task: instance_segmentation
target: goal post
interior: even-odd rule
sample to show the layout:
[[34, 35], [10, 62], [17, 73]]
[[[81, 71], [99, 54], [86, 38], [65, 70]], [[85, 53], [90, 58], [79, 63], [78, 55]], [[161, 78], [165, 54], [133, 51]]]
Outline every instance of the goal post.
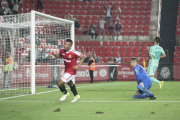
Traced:
[[[65, 40], [68, 38], [72, 39], [73, 43], [72, 49], [76, 48], [75, 47], [74, 32], [74, 21], [59, 18], [49, 15], [32, 10], [30, 13], [19, 14], [17, 15], [2, 16], [0, 19], [0, 28], [9, 30], [9, 38], [11, 42], [8, 43], [11, 48], [11, 55], [13, 62], [17, 64], [16, 68], [12, 72], [10, 79], [3, 74], [3, 70], [5, 65], [3, 63], [5, 59], [1, 58], [0, 65], [0, 94], [22, 94], [26, 93], [31, 94], [35, 94], [37, 86], [38, 84], [38, 88], [42, 87], [47, 87], [49, 83], [53, 81], [47, 79], [53, 78], [53, 70], [57, 70], [59, 77], [63, 74], [61, 74], [64, 68], [62, 63], [57, 59], [52, 56], [52, 52], [59, 53], [60, 48], [62, 48]], [[6, 32], [0, 32], [0, 39], [6, 39]], [[4, 78], [7, 78], [9, 82], [8, 88], [4, 87], [5, 82]], [[45, 51], [46, 62], [42, 61], [44, 60], [42, 53], [43, 49], [47, 49]], [[3, 52], [0, 52], [0, 56], [3, 56]], [[30, 39], [29, 43], [25, 43], [29, 40]], [[5, 42], [5, 47], [7, 44], [7, 42]], [[4, 48], [5, 52], [7, 47]], [[43, 73], [44, 70], [47, 73]], [[16, 65], [13, 65], [13, 69], [14, 67]], [[61, 70], [56, 69], [58, 68]], [[29, 33], [29, 38], [28, 36]], [[37, 41], [38, 38], [38, 43]]]
[[[70, 27], [71, 29], [71, 39], [73, 42], [74, 44], [74, 22], [72, 21], [59, 18], [55, 17], [45, 14], [32, 10], [31, 13], [31, 94], [35, 94], [35, 55], [34, 57], [35, 53], [35, 30], [36, 24], [35, 19], [37, 14], [37, 16], [43, 16], [41, 17], [47, 18], [53, 20], [64, 22], [68, 23], [72, 26]], [[74, 45], [73, 43], [72, 49], [74, 49]]]

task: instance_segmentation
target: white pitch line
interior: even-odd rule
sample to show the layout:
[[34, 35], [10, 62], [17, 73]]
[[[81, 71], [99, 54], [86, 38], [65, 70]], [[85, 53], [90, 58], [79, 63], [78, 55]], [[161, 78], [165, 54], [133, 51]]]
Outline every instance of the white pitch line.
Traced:
[[[114, 84], [107, 84], [97, 85], [85, 86], [75, 87], [78, 88], [89, 87], [98, 86], [111, 85], [122, 84], [126, 84], [124, 83], [118, 83]], [[25, 95], [13, 96], [12, 97], [2, 98], [0, 100], [10, 99], [13, 98], [25, 96], [33, 95], [35, 94], [29, 94]], [[36, 93], [36, 94], [40, 94], [52, 92], [59, 91], [59, 89], [58, 89], [56, 90], [55, 90], [43, 92]], [[126, 82], [129, 83], [135, 83], [133, 82]], [[70, 88], [65, 88], [68, 89]]]
[[180, 101], [158, 101], [152, 100], [150, 101], [76, 101], [79, 102], [85, 102], [89, 103], [87, 102], [92, 103], [90, 102], [96, 103], [94, 102], [103, 103], [121, 103], [119, 102], [123, 103], [127, 103], [125, 102], [129, 103], [130, 102], [134, 103], [137, 102], [135, 103], [139, 102], [137, 103], [145, 102], [143, 103], [148, 102], [153, 102], [151, 103], [155, 102], [153, 103], [158, 102], [156, 103], [163, 102], [175, 102], [179, 103]]

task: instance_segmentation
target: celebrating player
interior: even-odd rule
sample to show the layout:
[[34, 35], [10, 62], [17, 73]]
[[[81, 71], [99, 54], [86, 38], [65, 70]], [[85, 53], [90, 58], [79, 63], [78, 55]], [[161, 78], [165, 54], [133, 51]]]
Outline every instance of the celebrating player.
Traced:
[[[76, 72], [79, 68], [85, 59], [85, 57], [80, 53], [76, 51], [71, 49], [73, 43], [71, 39], [67, 39], [64, 45], [64, 48], [61, 49], [59, 54], [54, 54], [54, 52], [51, 54], [58, 58], [64, 58], [65, 69], [65, 73], [57, 83], [58, 87], [59, 87], [61, 92], [64, 94], [60, 99], [60, 101], [64, 101], [69, 95], [69, 91], [68, 93], [67, 91], [64, 84], [66, 83], [70, 86], [71, 90], [75, 97], [74, 98], [71, 102], [76, 102], [80, 97], [77, 92], [76, 87], [72, 80], [75, 78]], [[78, 65], [76, 65], [77, 59], [78, 58], [80, 58], [81, 59]]]
[[[138, 65], [138, 59], [136, 58], [131, 58], [130, 63], [131, 67], [135, 68], [134, 69], [134, 70], [136, 77], [138, 86], [137, 87], [138, 91], [135, 93], [134, 98], [137, 99], [143, 99], [147, 97], [150, 97], [150, 100], [152, 100], [156, 99], [156, 95], [155, 97], [149, 90], [150, 89], [152, 85], [152, 81], [151, 80], [144, 69], [143, 68], [142, 66]], [[147, 94], [144, 94], [145, 93]]]
[[166, 55], [162, 47], [159, 46], [160, 40], [159, 36], [158, 38], [157, 36], [154, 40], [154, 46], [151, 46], [149, 51], [149, 47], [148, 50], [148, 51], [150, 58], [150, 59], [148, 67], [147, 73], [152, 81], [159, 84], [161, 90], [163, 83], [163, 81], [160, 81], [155, 78], [154, 77], [155, 72], [158, 66], [160, 58], [162, 58], [166, 57]]

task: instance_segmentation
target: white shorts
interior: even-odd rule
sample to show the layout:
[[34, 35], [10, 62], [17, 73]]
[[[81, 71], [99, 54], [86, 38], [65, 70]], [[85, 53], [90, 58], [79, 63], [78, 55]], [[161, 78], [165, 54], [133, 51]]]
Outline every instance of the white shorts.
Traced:
[[115, 34], [120, 34], [120, 31], [115, 31]]
[[63, 82], [68, 83], [69, 81], [73, 81], [73, 80], [75, 77], [75, 75], [72, 75], [68, 73], [65, 73], [61, 78], [61, 79]]

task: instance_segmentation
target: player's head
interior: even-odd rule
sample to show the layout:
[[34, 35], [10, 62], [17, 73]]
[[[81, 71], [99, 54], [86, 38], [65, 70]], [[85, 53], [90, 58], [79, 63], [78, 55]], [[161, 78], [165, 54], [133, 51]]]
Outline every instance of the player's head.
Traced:
[[119, 53], [118, 55], [117, 53], [117, 57], [120, 57]]
[[73, 41], [71, 39], [67, 39], [64, 45], [64, 47], [65, 51], [69, 51], [71, 48], [73, 44]]
[[159, 37], [156, 37], [154, 40], [154, 44], [159, 44], [161, 40]]
[[134, 57], [132, 59], [131, 57], [130, 63], [131, 67], [135, 67], [138, 63], [138, 59]]

